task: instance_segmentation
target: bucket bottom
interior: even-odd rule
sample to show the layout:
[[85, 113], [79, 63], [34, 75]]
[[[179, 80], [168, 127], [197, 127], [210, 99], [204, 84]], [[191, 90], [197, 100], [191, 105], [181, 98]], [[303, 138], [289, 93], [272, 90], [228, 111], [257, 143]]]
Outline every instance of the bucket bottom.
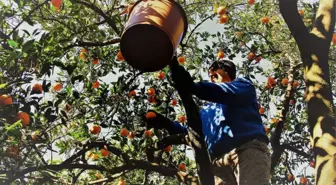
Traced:
[[162, 29], [152, 25], [146, 24], [139, 24], [131, 27], [126, 30], [121, 39], [120, 46], [121, 51], [126, 61], [133, 67], [142, 71], [149, 72], [157, 71], [162, 69], [171, 63], [171, 59], [173, 55], [174, 51], [173, 45], [171, 40], [167, 34]]

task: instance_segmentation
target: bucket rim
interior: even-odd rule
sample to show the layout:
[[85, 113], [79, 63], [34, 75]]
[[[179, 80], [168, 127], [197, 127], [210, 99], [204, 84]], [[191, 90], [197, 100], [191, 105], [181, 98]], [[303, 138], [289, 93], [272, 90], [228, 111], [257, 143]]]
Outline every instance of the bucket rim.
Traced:
[[[184, 25], [184, 29], [183, 33], [180, 43], [181, 46], [183, 40], [184, 40], [185, 37], [188, 29], [188, 23], [189, 25], [186, 13], [182, 6], [177, 2], [173, 0], [166, 0], [172, 2], [179, 8], [180, 12], [182, 15], [183, 20], [185, 24]], [[137, 0], [139, 1], [135, 2], [133, 6], [132, 6], [128, 15], [128, 20], [129, 20], [131, 12], [133, 11], [134, 7], [142, 1], [144, 0]]]

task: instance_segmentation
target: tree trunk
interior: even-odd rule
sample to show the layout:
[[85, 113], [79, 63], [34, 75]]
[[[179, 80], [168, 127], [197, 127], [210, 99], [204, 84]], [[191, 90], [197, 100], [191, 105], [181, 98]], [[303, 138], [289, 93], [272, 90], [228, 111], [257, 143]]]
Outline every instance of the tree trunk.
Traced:
[[316, 175], [315, 183], [319, 185], [331, 185], [336, 183], [336, 163], [335, 159], [336, 149], [336, 143], [335, 134], [336, 130], [335, 123], [335, 115], [333, 103], [328, 62], [328, 57], [331, 40], [335, 24], [335, 0], [321, 0], [316, 15], [316, 19], [314, 27], [311, 32], [308, 31], [298, 13], [297, 6], [297, 1], [289, 0], [279, 0], [281, 13], [285, 20], [299, 47], [304, 67], [304, 72], [306, 83], [306, 100], [308, 107], [308, 120], [310, 128], [311, 137], [311, 141], [316, 159], [315, 175]]
[[[188, 122], [188, 136], [190, 140], [190, 143], [194, 150], [194, 153], [197, 166], [197, 171], [199, 176], [199, 180], [201, 185], [214, 185], [214, 174], [212, 169], [212, 165], [208, 151], [205, 142], [203, 135], [202, 128], [202, 124], [198, 107], [194, 101], [191, 94], [186, 94], [182, 92], [178, 91], [181, 98], [186, 111]], [[171, 68], [176, 67], [177, 63], [171, 65]]]

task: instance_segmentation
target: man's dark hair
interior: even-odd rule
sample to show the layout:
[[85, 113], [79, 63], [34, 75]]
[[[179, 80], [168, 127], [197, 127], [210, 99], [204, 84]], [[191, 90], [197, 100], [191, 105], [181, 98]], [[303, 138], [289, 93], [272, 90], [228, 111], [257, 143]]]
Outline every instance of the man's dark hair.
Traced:
[[209, 68], [209, 70], [213, 70], [214, 71], [220, 69], [222, 69], [227, 73], [231, 80], [234, 80], [236, 77], [236, 68], [235, 64], [231, 61], [227, 60], [221, 60], [213, 62]]

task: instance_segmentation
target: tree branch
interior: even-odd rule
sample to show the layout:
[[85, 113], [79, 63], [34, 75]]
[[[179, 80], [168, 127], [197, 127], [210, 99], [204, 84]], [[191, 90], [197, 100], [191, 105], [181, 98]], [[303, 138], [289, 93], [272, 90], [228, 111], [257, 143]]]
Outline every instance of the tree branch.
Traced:
[[[42, 3], [38, 5], [28, 13], [27, 17], [31, 17], [32, 14], [41, 7], [46, 4], [49, 3], [49, 0], [47, 0]], [[17, 31], [16, 30], [25, 20], [25, 18], [23, 18], [21, 22], [13, 28], [13, 30], [7, 35], [9, 36], [15, 32], [13, 31]]]
[[291, 98], [293, 95], [293, 82], [294, 64], [295, 62], [287, 53], [286, 56], [289, 59], [290, 67], [288, 71], [288, 83], [287, 88], [285, 94], [285, 98], [283, 102], [283, 106], [281, 111], [281, 115], [279, 119], [279, 122], [277, 123], [275, 131], [272, 133], [271, 140], [271, 145], [274, 150], [273, 151], [271, 158], [271, 171], [273, 171], [278, 162], [283, 151], [283, 149], [281, 149], [280, 142], [281, 135], [286, 120], [286, 116], [289, 109], [289, 102]]
[[291, 151], [304, 157], [309, 159], [309, 158], [313, 157], [312, 156], [306, 153], [305, 152], [298, 149], [288, 144], [283, 144], [282, 146], [283, 148]]
[[72, 44], [69, 45], [64, 48], [64, 50], [67, 50], [72, 48], [75, 47], [79, 46], [84, 47], [88, 47], [101, 46], [105, 46], [113, 44], [119, 43], [121, 39], [119, 38], [115, 38], [104, 42], [93, 42], [77, 41], [76, 43]]
[[99, 8], [93, 4], [89, 2], [77, 0], [74, 0], [74, 2], [76, 2], [85, 6], [89, 8], [97, 13], [105, 19], [107, 23], [117, 34], [118, 35], [120, 35], [120, 31], [118, 29], [114, 20], [112, 19], [107, 15]]
[[301, 53], [304, 53], [309, 52], [304, 50], [306, 44], [310, 37], [309, 36], [309, 32], [305, 25], [304, 24], [301, 17], [298, 12], [297, 4], [297, 0], [279, 0], [279, 3], [280, 11], [293, 36], [297, 43], [300, 49]]

